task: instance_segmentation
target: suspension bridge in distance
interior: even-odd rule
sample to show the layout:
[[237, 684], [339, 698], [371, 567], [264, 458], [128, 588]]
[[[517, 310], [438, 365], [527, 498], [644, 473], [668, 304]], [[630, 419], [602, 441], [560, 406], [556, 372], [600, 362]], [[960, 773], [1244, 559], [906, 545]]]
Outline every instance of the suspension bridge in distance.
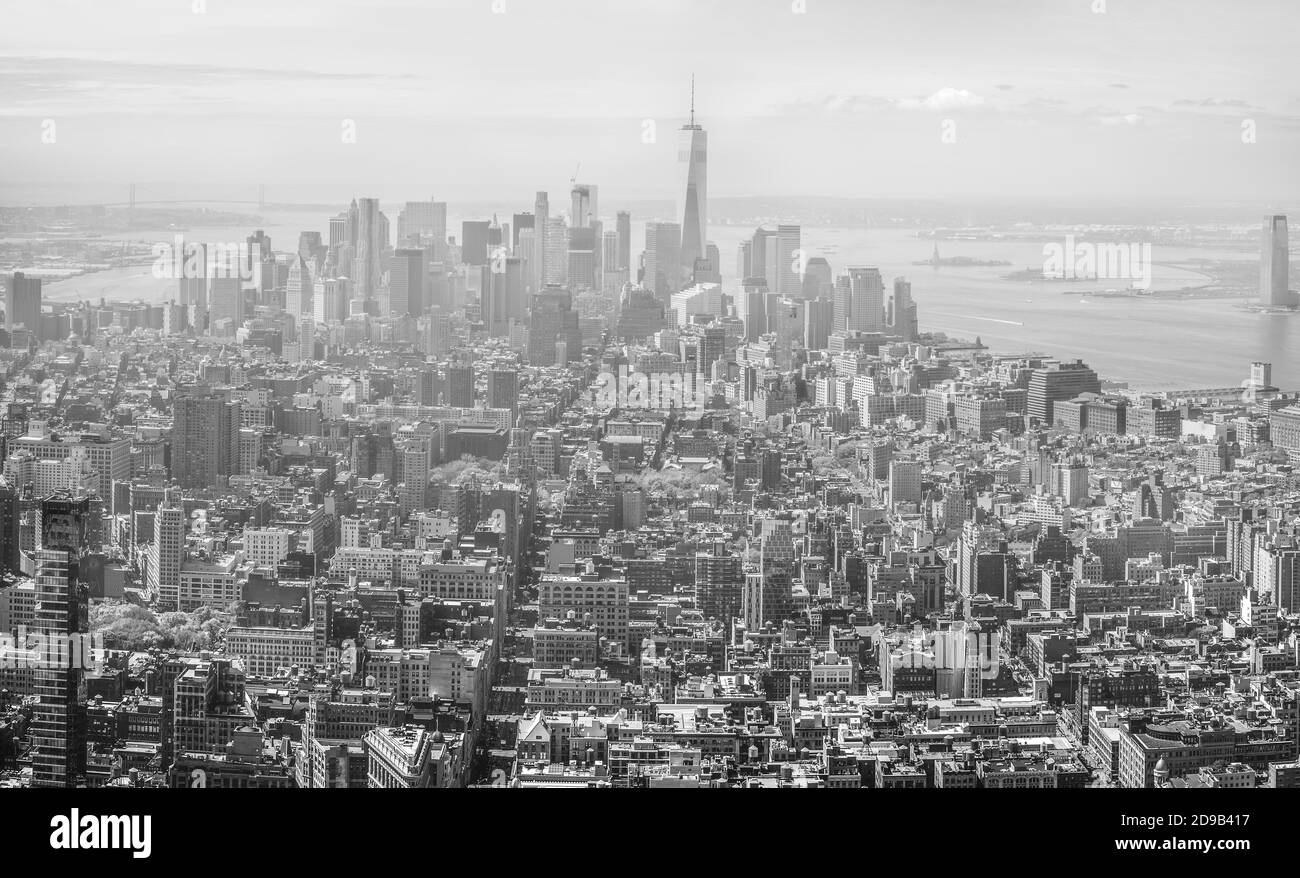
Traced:
[[114, 202], [100, 201], [79, 203], [65, 202], [59, 203], [57, 207], [72, 208], [126, 208], [132, 212], [138, 207], [182, 205], [236, 205], [255, 206], [260, 213], [269, 208], [317, 210], [338, 210], [337, 205], [314, 203], [267, 203], [265, 184], [259, 184], [256, 198], [212, 198], [200, 196], [186, 197], [175, 197], [174, 187], [165, 193], [155, 192], [158, 197], [150, 197], [150, 191], [140, 184], [130, 183], [127, 201]]
[[259, 185], [256, 199], [206, 198], [201, 197], [187, 198], [151, 198], [147, 197], [141, 198], [138, 184], [130, 182], [128, 200], [123, 202], [101, 202], [90, 206], [113, 207], [125, 207], [133, 211], [137, 206], [148, 206], [190, 204], [225, 204], [256, 205], [260, 212], [266, 209], [265, 184]]

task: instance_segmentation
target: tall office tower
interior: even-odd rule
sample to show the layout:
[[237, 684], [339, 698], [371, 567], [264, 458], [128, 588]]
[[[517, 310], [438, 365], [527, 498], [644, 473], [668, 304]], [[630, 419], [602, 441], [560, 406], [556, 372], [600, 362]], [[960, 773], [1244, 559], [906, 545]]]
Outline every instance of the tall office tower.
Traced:
[[806, 349], [813, 350], [825, 350], [828, 346], [834, 314], [833, 303], [829, 298], [813, 298], [807, 300], [804, 313], [805, 319], [803, 342]]
[[834, 301], [834, 331], [859, 332], [883, 332], [884, 312], [884, 286], [879, 270], [873, 267], [856, 267], [848, 269], [848, 274], [840, 276], [836, 281]]
[[206, 244], [192, 242], [182, 244], [182, 255], [184, 259], [184, 270], [178, 282], [178, 303], [186, 309], [187, 325], [200, 332], [207, 329], [208, 295], [208, 279], [209, 273]]
[[349, 296], [347, 278], [316, 279], [314, 286], [312, 299], [313, 305], [313, 319], [315, 324], [327, 324], [346, 320]]
[[575, 228], [583, 228], [588, 227], [599, 219], [597, 195], [598, 187], [592, 184], [574, 183], [571, 192], [571, 226]]
[[677, 206], [680, 234], [679, 266], [686, 272], [692, 271], [697, 258], [706, 256], [707, 228], [707, 133], [695, 122], [694, 80], [692, 76], [690, 117], [688, 123], [679, 131]]
[[518, 411], [518, 371], [513, 369], [494, 369], [489, 374], [487, 404], [489, 408], [508, 409], [512, 412], [511, 423], [513, 424]]
[[0, 572], [18, 572], [21, 568], [20, 537], [20, 521], [23, 513], [20, 504], [21, 487], [0, 481]]
[[766, 304], [769, 291], [765, 279], [758, 277], [750, 277], [742, 280], [742, 290], [737, 303], [737, 315], [744, 323], [744, 337], [747, 342], [755, 342], [768, 331], [767, 308]]
[[741, 242], [738, 249], [737, 274], [741, 281], [751, 278], [769, 279], [767, 260], [769, 250], [769, 240], [774, 238], [777, 233], [759, 226], [750, 238]]
[[1005, 595], [1007, 578], [1006, 574], [1008, 557], [1005, 552], [1005, 545], [996, 529], [981, 526], [970, 518], [964, 522], [959, 544], [958, 560], [955, 571], [955, 585], [958, 598], [965, 602], [976, 594], [992, 594], [1000, 597]]
[[753, 245], [752, 240], [746, 239], [741, 241], [738, 247], [736, 269], [738, 279], [744, 280], [751, 276], [748, 272], [753, 261], [752, 253]]
[[[512, 268], [515, 273], [519, 272], [519, 265], [508, 266], [505, 262], [493, 259], [490, 264], [478, 269], [478, 318], [490, 336], [499, 337], [508, 334], [507, 326], [511, 323], [506, 314], [509, 283], [507, 277]], [[500, 272], [493, 270], [500, 265]]]
[[87, 525], [90, 514], [89, 498], [54, 493], [41, 501], [36, 536], [36, 562], [35, 629], [45, 644], [32, 672], [34, 692], [38, 699], [30, 730], [34, 746], [31, 787], [72, 788], [85, 770], [86, 742], [86, 706], [83, 675], [89, 655], [88, 630], [88, 586], [79, 582], [80, 562], [88, 551]]
[[854, 311], [851, 283], [849, 275], [841, 275], [836, 278], [832, 301], [833, 307], [832, 332], [842, 332], [847, 330]]
[[892, 333], [906, 342], [916, 341], [918, 334], [918, 324], [916, 304], [912, 298], [910, 282], [901, 277], [895, 279], [887, 313], [887, 323]]
[[721, 284], [720, 266], [717, 260], [717, 249], [715, 245], [709, 243], [708, 248], [711, 256], [696, 259], [690, 280], [692, 286], [706, 283], [715, 284]]
[[430, 238], [440, 246], [445, 246], [447, 239], [447, 202], [432, 201], [431, 225], [427, 233]]
[[246, 293], [241, 279], [237, 276], [215, 276], [210, 280], [209, 291], [209, 333], [217, 334], [214, 330], [220, 325], [220, 334], [233, 335], [238, 327], [242, 324], [249, 309], [245, 299]]
[[[297, 252], [302, 258], [309, 261], [317, 257], [324, 249], [321, 233], [317, 231], [302, 231], [299, 236]], [[265, 248], [269, 250], [270, 239], [260, 232], [256, 233], [265, 239]], [[259, 249], [263, 248], [263, 243], [259, 241]], [[249, 242], [250, 246], [254, 242], [251, 236]]]
[[429, 476], [433, 460], [431, 438], [424, 436], [415, 436], [402, 441], [395, 453], [400, 462], [402, 478], [398, 491], [399, 507], [403, 516], [426, 508], [426, 500]]
[[467, 265], [480, 266], [487, 264], [489, 255], [488, 236], [490, 221], [463, 221], [462, 226], [462, 262]]
[[[528, 362], [536, 366], [549, 366], [582, 359], [582, 337], [580, 329], [578, 312], [572, 309], [572, 296], [568, 290], [558, 285], [551, 285], [533, 296], [530, 312], [530, 323], [527, 352]], [[564, 360], [558, 359], [561, 349], [564, 353]]]
[[630, 342], [645, 339], [664, 329], [665, 325], [665, 310], [661, 301], [650, 292], [636, 287], [628, 287], [621, 295], [615, 332], [615, 336], [619, 342]]
[[1300, 611], [1300, 549], [1293, 544], [1260, 539], [1252, 562], [1252, 580], [1256, 589], [1262, 594], [1272, 595], [1272, 601], [1283, 613], [1292, 614]]
[[802, 281], [801, 266], [797, 265], [798, 252], [801, 247], [801, 228], [797, 225], [783, 224], [778, 226], [776, 233], [766, 238], [765, 272], [770, 290], [780, 296], [799, 296], [802, 290]]
[[824, 257], [811, 257], [806, 260], [802, 288], [802, 296], [807, 299], [824, 298], [829, 301], [833, 298], [834, 280], [830, 265]]
[[601, 281], [600, 285], [602, 292], [615, 296], [614, 301], [617, 302], [617, 294], [627, 279], [626, 270], [618, 267], [619, 263], [619, 239], [616, 231], [605, 231], [599, 243], [600, 249]]
[[374, 297], [378, 290], [379, 282], [379, 224], [377, 199], [363, 198], [349, 210], [348, 244], [352, 253], [350, 264], [344, 267], [344, 273], [352, 279], [358, 298], [366, 299]]
[[617, 272], [619, 256], [618, 249], [619, 243], [617, 231], [604, 231], [597, 243], [601, 253], [600, 260], [604, 273], [608, 274]]
[[407, 202], [399, 213], [398, 226], [398, 244], [402, 246], [419, 246], [422, 238], [430, 238], [434, 241], [446, 242], [446, 218], [447, 206], [445, 202], [431, 201]]
[[360, 221], [359, 217], [360, 211], [357, 200], [354, 198], [349, 207], [344, 213], [345, 223], [345, 228], [344, 243], [351, 245], [355, 249], [357, 245]]
[[174, 608], [179, 604], [180, 571], [184, 555], [186, 522], [183, 507], [168, 497], [155, 511], [153, 543], [149, 547], [148, 589], [150, 593], [161, 605]]
[[245, 290], [244, 273], [241, 256], [237, 253], [219, 252], [210, 266], [208, 300], [210, 329], [219, 321], [227, 321], [221, 325], [223, 333], [233, 334], [256, 306], [257, 290], [253, 286]]
[[1047, 487], [1050, 492], [1061, 497], [1068, 506], [1075, 506], [1085, 501], [1089, 495], [1089, 467], [1082, 461], [1078, 459], [1052, 464]]
[[413, 390], [416, 403], [423, 406], [433, 406], [438, 404], [439, 391], [443, 384], [435, 366], [426, 363], [421, 365], [418, 369]]
[[432, 246], [424, 248], [426, 260], [425, 275], [425, 310], [441, 307], [446, 308], [459, 307], [463, 302], [457, 302], [453, 278], [447, 270], [447, 262], [432, 257]]
[[[618, 244], [617, 257], [613, 267], [622, 270], [629, 270], [631, 266], [631, 224], [630, 211], [618, 211], [616, 219], [616, 230]], [[606, 267], [607, 271], [609, 267], [607, 263]]]
[[424, 332], [422, 338], [424, 353], [435, 356], [447, 353], [452, 349], [454, 340], [451, 319], [450, 315], [439, 310], [435, 309], [426, 316], [424, 326]]
[[1264, 217], [1261, 260], [1260, 304], [1269, 307], [1288, 307], [1297, 305], [1297, 295], [1289, 291], [1289, 247], [1286, 215]]
[[567, 270], [568, 284], [575, 289], [590, 289], [598, 286], [596, 274], [598, 258], [597, 247], [597, 239], [594, 228], [588, 226], [569, 228], [568, 233]]
[[345, 241], [337, 247], [331, 250], [332, 258], [329, 268], [331, 274], [352, 279], [355, 271], [355, 246]]
[[1030, 370], [1027, 398], [1027, 413], [1041, 424], [1050, 425], [1054, 423], [1053, 412], [1054, 402], [1073, 399], [1083, 393], [1100, 393], [1100, 383], [1096, 372], [1079, 360], [1072, 363], [1053, 363], [1044, 367]]
[[547, 229], [545, 237], [545, 250], [543, 256], [545, 267], [545, 284], [563, 284], [567, 282], [568, 258], [568, 229], [563, 217], [549, 217], [547, 224]]
[[501, 226], [495, 212], [488, 226], [487, 239], [487, 251], [489, 260], [500, 251], [509, 239], [509, 228]]
[[681, 229], [678, 223], [647, 223], [645, 233], [644, 286], [656, 294], [666, 305], [670, 302], [672, 294], [680, 290], [682, 260], [680, 251]]
[[713, 366], [717, 361], [726, 359], [726, 329], [720, 325], [711, 325], [703, 328], [700, 334], [697, 349], [697, 373], [707, 378], [711, 378]]
[[537, 246], [537, 230], [530, 226], [523, 229], [519, 234], [516, 249], [516, 255], [521, 259], [525, 297], [532, 294], [537, 279], [537, 265], [539, 258]]
[[[243, 239], [247, 250], [240, 254], [240, 267], [246, 276], [251, 278], [252, 285], [258, 296], [276, 285], [276, 256], [270, 247], [270, 236], [260, 229]], [[321, 241], [321, 232], [302, 232], [298, 238], [298, 248], [311, 247], [314, 240], [317, 246]], [[318, 246], [316, 252], [324, 254], [326, 247]]]
[[891, 504], [906, 503], [920, 503], [922, 495], [922, 463], [914, 460], [892, 460], [889, 465], [888, 483], [890, 500]]
[[389, 284], [390, 313], [394, 316], [423, 314], [427, 307], [425, 292], [425, 275], [426, 259], [423, 249], [399, 249], [394, 252], [390, 267]]
[[[275, 269], [275, 258], [270, 237], [261, 229], [246, 238], [247, 250], [246, 268], [256, 293], [259, 296], [274, 288], [276, 276]], [[299, 246], [300, 252], [305, 245], [312, 249], [312, 253], [323, 258], [327, 250], [321, 243], [320, 232], [302, 232], [300, 238]]]
[[705, 619], [716, 619], [726, 625], [741, 609], [741, 591], [744, 580], [742, 561], [740, 556], [729, 553], [725, 543], [719, 540], [713, 542], [706, 551], [697, 552], [695, 556], [695, 596], [696, 606], [702, 613]]
[[313, 295], [314, 284], [310, 268], [305, 259], [300, 255], [295, 254], [289, 257], [291, 262], [285, 287], [285, 312], [293, 319], [295, 327], [302, 319], [303, 315], [314, 315]]
[[183, 489], [211, 489], [217, 487], [221, 479], [235, 472], [238, 464], [239, 432], [241, 422], [240, 403], [227, 400], [203, 386], [180, 389], [175, 401], [172, 434], [172, 476]]
[[500, 337], [508, 335], [511, 320], [523, 321], [526, 317], [524, 291], [524, 264], [519, 257], [510, 256], [499, 262], [494, 259], [492, 267], [485, 267], [480, 293], [481, 321], [491, 336]]
[[526, 212], [524, 213], [516, 213], [512, 215], [511, 248], [511, 252], [521, 256], [527, 259], [528, 254], [519, 252], [519, 243], [521, 232], [526, 229], [531, 230], [535, 229], [534, 214]]
[[359, 298], [374, 299], [380, 286], [381, 266], [381, 257], [387, 242], [382, 227], [383, 219], [379, 209], [378, 200], [373, 198], [361, 198], [356, 207], [355, 250], [352, 278]]
[[21, 272], [14, 272], [6, 288], [5, 304], [6, 310], [6, 330], [12, 333], [14, 326], [23, 325], [35, 339], [39, 340], [42, 302], [41, 279], [36, 277], [30, 278]]
[[430, 202], [407, 202], [398, 210], [397, 233], [395, 247], [415, 246], [419, 245], [420, 231], [419, 233], [420, 218], [417, 214], [422, 213], [421, 205], [426, 205]]
[[534, 254], [529, 257], [532, 264], [532, 272], [530, 292], [534, 294], [541, 292], [547, 283], [546, 276], [547, 239], [550, 219], [547, 192], [538, 191], [535, 197], [534, 220]]
[[328, 237], [329, 247], [333, 248], [343, 243], [348, 243], [347, 234], [347, 212], [345, 211], [329, 219], [329, 232]]
[[781, 298], [784, 294], [780, 291], [786, 284], [783, 274], [785, 269], [782, 254], [782, 241], [776, 234], [765, 238], [766, 251], [763, 261], [765, 269], [765, 278], [774, 298]]
[[460, 408], [473, 408], [475, 397], [475, 381], [473, 364], [466, 362], [462, 362], [449, 365], [447, 371], [448, 404], [453, 407]]
[[599, 287], [604, 266], [602, 244], [604, 232], [604, 224], [598, 220], [593, 220], [589, 227], [592, 235], [593, 273], [595, 287]]

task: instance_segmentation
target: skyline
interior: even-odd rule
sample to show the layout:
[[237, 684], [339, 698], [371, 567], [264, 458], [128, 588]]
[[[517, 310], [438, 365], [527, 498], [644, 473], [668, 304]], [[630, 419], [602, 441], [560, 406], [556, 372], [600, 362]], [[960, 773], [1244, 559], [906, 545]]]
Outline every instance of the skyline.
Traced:
[[[538, 188], [538, 181], [565, 179], [576, 163], [613, 198], [672, 197], [674, 131], [688, 119], [687, 87], [695, 74], [697, 119], [714, 134], [713, 195], [998, 198], [1201, 199], [1287, 203], [1300, 193], [1300, 111], [1283, 30], [1269, 26], [1286, 4], [1108, 3], [1099, 15], [1088, 0], [1055, 4], [993, 2], [973, 13], [962, 4], [873, 4], [869, 9], [823, 0], [755, 4], [650, 2], [537, 6], [476, 0], [429, 9], [414, 3], [277, 5], [205, 2], [203, 14], [176, 3], [18, 5], [0, 44], [0, 158], [16, 180], [50, 183], [159, 179], [228, 184], [253, 179], [295, 184], [449, 178], [445, 197], [503, 197]], [[580, 42], [588, 62], [545, 47]], [[827, 32], [864, 33], [864, 42], [826, 40]], [[341, 143], [343, 120], [355, 123], [356, 143]], [[64, 13], [57, 31], [42, 26], [52, 8]], [[44, 121], [57, 125], [56, 143], [41, 142]], [[654, 143], [642, 142], [647, 119], [655, 124]], [[1255, 142], [1243, 143], [1245, 121], [1252, 122]], [[941, 140], [948, 120], [956, 142]]]
[[[0, 826], [31, 848], [127, 848], [136, 860], [194, 840], [194, 789], [1300, 789], [1300, 322], [1288, 220], [1300, 214], [1300, 100], [1294, 83], [1295, 13], [1281, 0], [1236, 7], [1198, 0], [290, 0], [56, 0], [16, 5], [0, 37], [0, 649], [0, 787], [30, 794]], [[1081, 850], [1212, 852], [1286, 842], [1241, 796], [1223, 809], [1162, 797], [1159, 811], [1103, 794], [1063, 812]], [[154, 790], [125, 817], [81, 801], [82, 789]], [[1023, 832], [995, 849], [1059, 859], [1053, 833]], [[223, 834], [243, 851], [284, 844], [261, 829]], [[300, 841], [319, 837], [319, 814], [299, 809], [286, 828]], [[428, 834], [388, 815], [372, 823], [396, 843]], [[524, 844], [538, 833], [522, 825], [493, 830]]]

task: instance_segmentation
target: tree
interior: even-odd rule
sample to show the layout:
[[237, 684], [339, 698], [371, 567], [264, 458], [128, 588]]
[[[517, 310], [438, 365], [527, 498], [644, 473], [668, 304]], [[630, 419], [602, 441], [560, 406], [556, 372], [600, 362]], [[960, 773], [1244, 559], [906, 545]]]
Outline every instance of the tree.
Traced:
[[142, 650], [155, 647], [194, 650], [212, 649], [218, 646], [233, 617], [227, 611], [204, 607], [192, 612], [168, 612], [157, 616], [146, 607], [119, 601], [105, 601], [93, 605], [90, 615], [91, 632], [103, 635], [105, 646], [111, 649]]

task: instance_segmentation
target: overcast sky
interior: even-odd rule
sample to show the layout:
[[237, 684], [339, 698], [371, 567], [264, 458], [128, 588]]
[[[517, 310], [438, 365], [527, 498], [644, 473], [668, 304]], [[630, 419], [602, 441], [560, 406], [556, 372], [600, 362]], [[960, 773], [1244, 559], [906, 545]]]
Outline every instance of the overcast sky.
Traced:
[[[1093, 0], [805, 0], [802, 15], [790, 0], [496, 0], [442, 2], [207, 0], [4, 1], [0, 52], [0, 182], [177, 181], [230, 184], [416, 183], [444, 197], [511, 197], [543, 187], [562, 192], [575, 168], [607, 198], [672, 198], [676, 133], [687, 111], [690, 74], [697, 76], [697, 114], [710, 136], [710, 194], [1056, 198], [1294, 201], [1300, 189], [1300, 106], [1294, 0], [1106, 0], [1100, 15]], [[344, 119], [355, 122], [356, 143], [341, 142]], [[1244, 120], [1252, 120], [1257, 142], [1242, 143]], [[42, 142], [44, 120], [54, 120], [55, 143]], [[642, 142], [647, 120], [654, 120], [655, 143]]]

